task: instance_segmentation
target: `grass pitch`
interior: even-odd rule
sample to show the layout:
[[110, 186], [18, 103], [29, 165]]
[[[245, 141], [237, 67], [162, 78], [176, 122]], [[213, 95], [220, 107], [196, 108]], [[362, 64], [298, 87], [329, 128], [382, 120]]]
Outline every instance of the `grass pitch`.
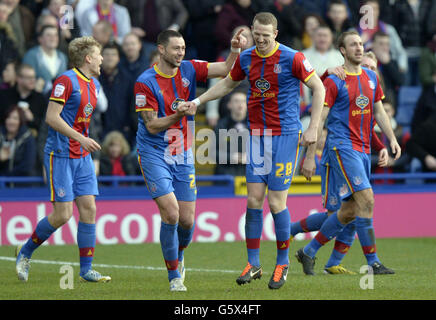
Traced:
[[[382, 263], [396, 271], [395, 275], [374, 276], [373, 289], [363, 290], [360, 285], [363, 274], [359, 274], [360, 267], [366, 263], [357, 239], [342, 263], [358, 275], [324, 275], [322, 271], [332, 249], [334, 240], [319, 251], [315, 267], [316, 276], [311, 277], [303, 275], [301, 266], [294, 257], [295, 252], [308, 241], [293, 241], [290, 251], [291, 263], [286, 284], [279, 290], [269, 290], [267, 285], [275, 264], [276, 244], [271, 241], [261, 241], [261, 261], [264, 273], [262, 278], [244, 286], [238, 286], [235, 281], [246, 264], [245, 242], [209, 243], [192, 243], [185, 252], [186, 280], [187, 292], [170, 292], [167, 276], [159, 244], [123, 245], [98, 245], [95, 250], [94, 269], [112, 277], [112, 282], [104, 284], [84, 283], [79, 282], [78, 250], [76, 245], [54, 246], [42, 246], [33, 254], [28, 283], [23, 283], [18, 280], [15, 273], [14, 247], [8, 246], [0, 247], [0, 300], [42, 299], [55, 300], [86, 299], [109, 300], [113, 299], [122, 300], [300, 300], [312, 299], [321, 300], [327, 299], [414, 300], [436, 299], [436, 261], [433, 255], [436, 244], [436, 238], [377, 239], [377, 250]], [[74, 289], [61, 289], [60, 282], [65, 274], [60, 273], [61, 265], [73, 262], [74, 276]]]

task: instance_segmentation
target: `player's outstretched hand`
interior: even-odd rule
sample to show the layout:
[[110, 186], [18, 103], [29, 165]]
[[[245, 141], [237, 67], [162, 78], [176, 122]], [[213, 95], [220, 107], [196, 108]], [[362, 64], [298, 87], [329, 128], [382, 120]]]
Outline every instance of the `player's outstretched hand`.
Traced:
[[311, 181], [311, 177], [315, 174], [316, 170], [316, 166], [315, 159], [313, 158], [308, 158], [308, 157], [304, 159], [304, 160], [301, 172], [304, 177], [309, 181]]
[[247, 39], [242, 35], [243, 29], [240, 29], [233, 37], [231, 40], [231, 47], [237, 49], [235, 48], [239, 48], [241, 49], [245, 47], [247, 43]]
[[304, 132], [302, 138], [301, 145], [306, 146], [316, 143], [317, 139], [317, 130], [313, 129], [312, 130], [309, 126]]
[[84, 149], [89, 152], [94, 152], [100, 150], [101, 150], [101, 146], [94, 140], [93, 139], [88, 137], [84, 137], [80, 143], [83, 148]]
[[401, 148], [396, 140], [396, 139], [390, 143], [390, 146], [393, 154], [395, 155], [394, 160], [398, 160], [400, 158], [401, 154]]
[[383, 148], [383, 149], [379, 151], [378, 158], [378, 166], [381, 167], [385, 167], [387, 166], [389, 161], [389, 157], [388, 150], [385, 148]]
[[196, 113], [197, 109], [197, 105], [195, 103], [189, 102], [189, 105], [187, 102], [187, 110], [185, 111], [185, 115], [187, 115], [194, 116]]
[[345, 80], [346, 76], [345, 70], [344, 70], [343, 66], [336, 66], [338, 67], [328, 68], [327, 71], [329, 75], [335, 75], [342, 80]]

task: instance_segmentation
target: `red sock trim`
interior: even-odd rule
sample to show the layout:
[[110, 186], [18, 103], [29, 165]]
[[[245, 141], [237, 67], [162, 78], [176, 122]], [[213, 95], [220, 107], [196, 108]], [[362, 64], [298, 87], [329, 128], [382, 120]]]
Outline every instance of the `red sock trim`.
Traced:
[[86, 247], [84, 248], [79, 248], [79, 253], [80, 257], [93, 257], [94, 255], [94, 250], [96, 250], [92, 247]]
[[348, 251], [350, 247], [350, 246], [340, 241], [336, 240], [335, 242], [334, 249], [339, 252], [343, 254], [346, 254]]
[[167, 270], [177, 270], [178, 266], [178, 259], [169, 261], [164, 259]]
[[260, 247], [260, 240], [259, 238], [253, 239], [248, 239], [247, 237], [246, 241], [246, 245], [247, 249], [259, 249]]

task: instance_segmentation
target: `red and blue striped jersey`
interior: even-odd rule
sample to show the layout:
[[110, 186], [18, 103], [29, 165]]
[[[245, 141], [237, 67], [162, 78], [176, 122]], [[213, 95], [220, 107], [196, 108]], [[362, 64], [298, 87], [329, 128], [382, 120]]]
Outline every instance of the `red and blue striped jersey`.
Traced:
[[281, 44], [277, 43], [274, 49], [266, 55], [263, 55], [258, 52], [255, 46], [244, 50], [237, 59], [230, 73], [231, 79], [235, 81], [242, 81], [247, 76], [250, 84], [250, 88], [247, 95], [248, 117], [248, 124], [251, 134], [258, 134], [263, 135], [265, 130], [270, 129], [273, 135], [289, 134], [299, 132], [302, 128], [300, 120], [300, 80], [305, 82], [316, 73], [309, 62], [302, 53]]
[[[183, 60], [175, 75], [167, 75], [161, 72], [156, 65], [145, 71], [138, 77], [134, 88], [136, 111], [154, 111], [158, 112], [158, 117], [170, 116], [176, 112], [178, 103], [195, 99], [196, 81], [206, 82], [208, 73], [208, 62], [197, 60]], [[149, 133], [143, 121], [141, 116], [139, 116], [137, 136], [137, 146], [140, 151], [148, 151], [152, 152], [156, 150], [173, 155], [181, 153], [190, 149], [192, 144], [192, 139], [194, 135], [194, 127], [188, 127], [188, 121], [194, 121], [194, 116], [186, 116], [166, 130], [155, 134]]]
[[324, 81], [324, 85], [326, 89], [325, 104], [330, 110], [327, 120], [327, 124], [328, 134], [327, 139], [328, 145], [332, 148], [350, 147], [355, 150], [368, 154], [371, 152], [371, 141], [373, 132], [374, 122], [373, 108], [375, 103], [383, 99], [384, 95], [377, 75], [374, 71], [362, 67], [360, 73], [356, 74], [346, 72], [346, 77], [344, 81], [334, 75], [330, 75]]
[[[87, 78], [80, 70], [73, 68], [65, 72], [55, 80], [49, 100], [63, 105], [60, 117], [72, 128], [86, 137], [88, 137], [91, 117], [97, 103], [97, 99], [100, 88], [100, 84], [96, 78]], [[74, 158], [86, 157], [89, 153], [81, 147], [80, 143], [64, 135], [49, 127], [44, 152], [49, 153], [54, 152], [55, 156]]]

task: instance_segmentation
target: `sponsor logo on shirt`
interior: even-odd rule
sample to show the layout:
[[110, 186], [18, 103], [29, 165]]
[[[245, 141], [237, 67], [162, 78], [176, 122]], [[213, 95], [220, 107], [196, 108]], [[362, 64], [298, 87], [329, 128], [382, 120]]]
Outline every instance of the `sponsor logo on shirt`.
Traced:
[[255, 84], [256, 88], [257, 88], [263, 93], [268, 90], [270, 89], [270, 84], [266, 79], [262, 78], [261, 78], [257, 80], [256, 80]]
[[185, 102], [185, 100], [180, 98], [176, 98], [172, 103], [171, 105], [171, 109], [174, 111], [176, 111], [177, 108], [180, 103]]
[[85, 106], [84, 111], [85, 115], [88, 119], [89, 118], [91, 114], [92, 114], [94, 109], [92, 105], [89, 103]]

